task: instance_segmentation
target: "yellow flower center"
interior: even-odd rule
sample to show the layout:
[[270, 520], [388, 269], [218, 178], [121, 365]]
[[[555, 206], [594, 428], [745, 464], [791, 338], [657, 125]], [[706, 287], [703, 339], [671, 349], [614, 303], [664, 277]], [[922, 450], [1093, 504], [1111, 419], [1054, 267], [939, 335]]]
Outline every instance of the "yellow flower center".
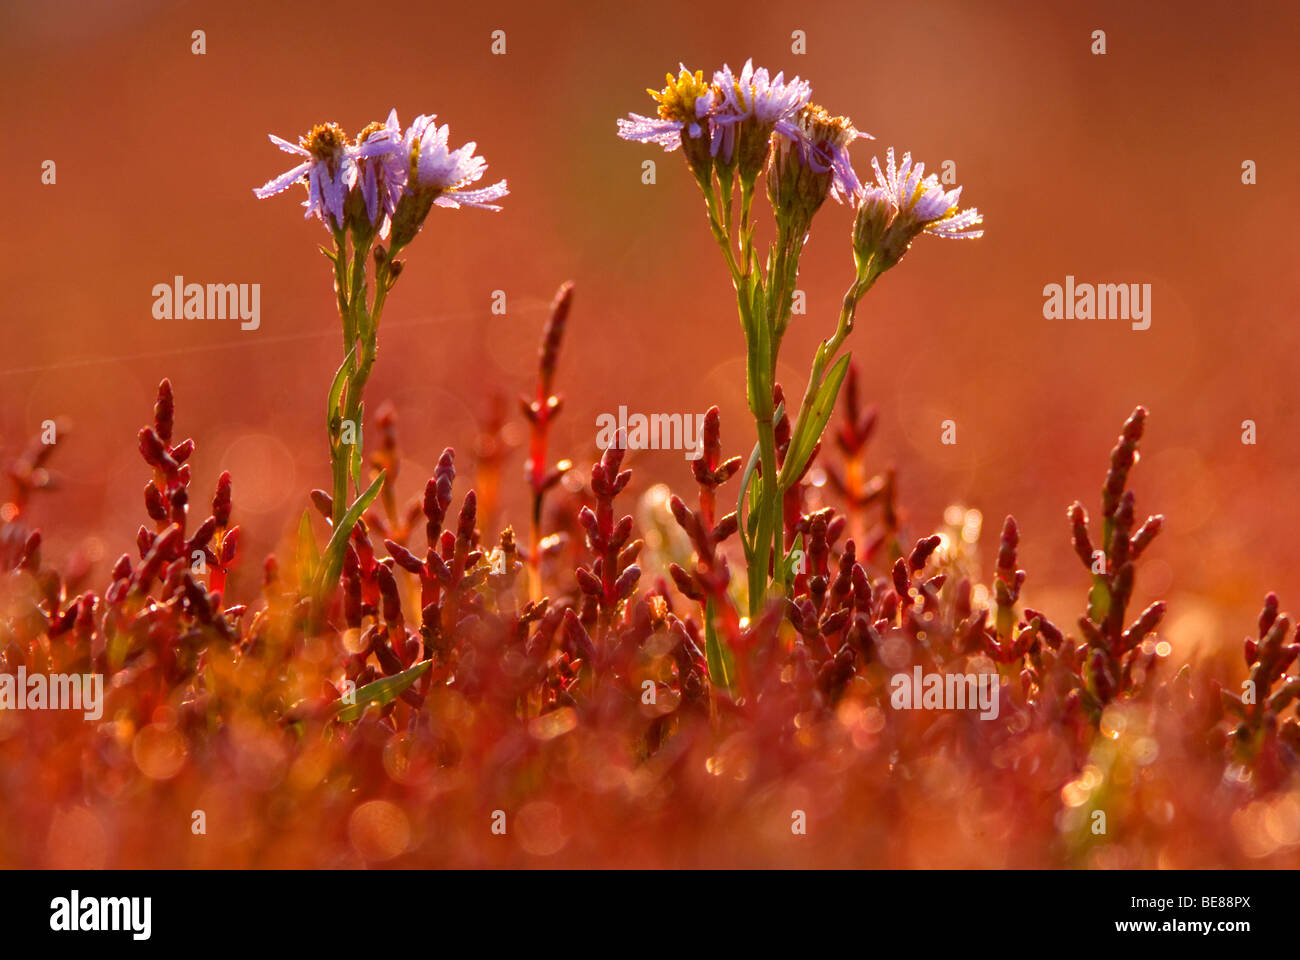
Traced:
[[833, 116], [821, 106], [810, 103], [801, 110], [798, 120], [801, 127], [815, 144], [836, 147], [846, 145], [859, 135], [849, 118], [841, 116]]
[[661, 119], [686, 123], [694, 123], [697, 119], [695, 101], [707, 95], [710, 87], [703, 79], [703, 71], [697, 71], [693, 74], [683, 68], [675, 80], [671, 74], [667, 74], [667, 85], [660, 91], [646, 90], [658, 102], [658, 114]]
[[300, 138], [300, 145], [311, 153], [314, 158], [320, 160], [332, 160], [343, 147], [347, 145], [348, 139], [341, 127], [335, 123], [325, 123], [314, 126], [307, 136]]
[[357, 141], [358, 144], [364, 143], [372, 136], [387, 130], [387, 126], [383, 123], [375, 121], [370, 123], [358, 134]]

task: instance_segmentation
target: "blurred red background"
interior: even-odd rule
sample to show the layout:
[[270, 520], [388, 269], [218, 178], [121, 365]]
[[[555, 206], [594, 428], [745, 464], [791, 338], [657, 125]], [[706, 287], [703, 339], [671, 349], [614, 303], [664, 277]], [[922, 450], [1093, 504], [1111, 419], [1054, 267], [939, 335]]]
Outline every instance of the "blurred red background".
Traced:
[[[52, 463], [63, 485], [34, 508], [52, 559], [87, 548], [106, 566], [133, 543], [146, 475], [134, 444], [162, 376], [175, 384], [180, 435], [195, 437], [198, 489], [233, 470], [236, 518], [245, 533], [243, 590], [328, 476], [323, 398], [342, 351], [322, 227], [302, 220], [300, 190], [261, 202], [251, 192], [290, 163], [265, 137], [270, 132], [292, 139], [318, 121], [337, 120], [353, 133], [395, 105], [404, 124], [423, 111], [450, 123], [453, 143], [471, 139], [512, 190], [504, 212], [436, 211], [409, 252], [407, 271], [388, 304], [368, 407], [394, 402], [406, 461], [399, 493], [414, 495], [445, 444], [461, 450], [463, 473], [491, 396], [531, 391], [538, 332], [556, 285], [572, 278], [577, 294], [557, 382], [569, 405], [556, 426], [553, 454], [590, 462], [599, 412], [688, 412], [721, 405], [726, 450], [749, 451], [740, 332], [727, 279], [681, 159], [616, 139], [615, 118], [652, 107], [645, 91], [681, 60], [693, 69], [755, 62], [811, 79], [816, 100], [878, 138], [854, 146], [859, 174], [891, 143], [936, 169], [953, 159], [966, 201], [985, 213], [986, 237], [962, 244], [924, 238], [864, 302], [851, 346], [882, 419], [870, 465], [896, 464], [911, 534], [930, 533], [952, 501], [984, 511], [986, 564], [1003, 514], [1018, 516], [1030, 603], [1069, 623], [1080, 610], [1087, 581], [1069, 547], [1064, 508], [1078, 497], [1094, 511], [1108, 453], [1124, 417], [1140, 402], [1151, 410], [1142, 463], [1134, 474], [1139, 514], [1165, 512], [1168, 530], [1147, 557], [1135, 603], [1167, 596], [1176, 649], [1241, 639], [1268, 588], [1290, 605], [1299, 595], [1292, 553], [1300, 506], [1291, 494], [1300, 454], [1292, 357], [1299, 341], [1292, 221], [1300, 91], [1294, 64], [1300, 9], [1291, 4], [967, 3], [691, 4], [673, 0], [645, 7], [597, 3], [503, 4], [8, 3], [0, 14], [0, 96], [11, 146], [2, 153], [5, 347], [0, 353], [0, 443], [8, 457], [53, 416], [74, 424]], [[816, 222], [800, 280], [809, 304], [786, 338], [782, 379], [797, 394], [851, 275], [847, 210], [828, 207]], [[1043, 320], [1043, 287], [1070, 274], [1081, 281], [1152, 283], [1153, 325], [1140, 333], [1121, 320]], [[154, 320], [152, 286], [179, 274], [199, 283], [261, 283], [261, 329], [242, 333], [236, 321]], [[679, 452], [637, 454], [637, 481], [691, 482]], [[505, 519], [526, 523], [522, 483], [506, 488]], [[940, 421], [957, 420], [958, 444], [940, 445]], [[492, 290], [507, 291], [508, 315], [490, 313]], [[1258, 445], [1241, 444], [1242, 420], [1257, 422]], [[41, 162], [57, 161], [57, 185], [41, 184]], [[645, 159], [658, 160], [658, 183], [641, 184]], [[1257, 163], [1258, 185], [1241, 184], [1242, 161]], [[522, 477], [523, 449], [514, 450], [506, 480]], [[1095, 29], [1107, 32], [1106, 56], [1089, 52]], [[491, 54], [491, 32], [506, 31], [507, 54]], [[206, 31], [207, 54], [190, 53], [194, 29]], [[793, 30], [806, 31], [807, 55], [791, 53]]]

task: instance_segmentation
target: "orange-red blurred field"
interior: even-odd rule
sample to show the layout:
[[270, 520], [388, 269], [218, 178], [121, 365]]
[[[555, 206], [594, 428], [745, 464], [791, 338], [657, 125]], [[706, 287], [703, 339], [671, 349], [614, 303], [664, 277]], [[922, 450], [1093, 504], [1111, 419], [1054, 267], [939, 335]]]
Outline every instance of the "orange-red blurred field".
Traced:
[[[939, 528], [950, 503], [983, 512], [982, 570], [992, 570], [998, 519], [1016, 514], [1027, 602], [1064, 625], [1077, 618], [1089, 584], [1070, 548], [1066, 506], [1095, 501], [1118, 425], [1140, 403], [1151, 413], [1134, 482], [1140, 514], [1163, 512], [1167, 525], [1142, 566], [1133, 610], [1166, 599], [1170, 674], [1188, 660], [1239, 684], [1242, 648], [1267, 590], [1300, 609], [1293, 531], [1299, 529], [1296, 350], [1300, 345], [1294, 265], [1300, 8], [1287, 4], [788, 3], [720, 6], [669, 1], [641, 6], [596, 3], [362, 6], [340, 3], [10, 3], [0, 14], [0, 102], [11, 146], [1, 154], [4, 348], [0, 350], [0, 456], [12, 459], [48, 418], [71, 423], [51, 464], [59, 489], [36, 499], [24, 519], [41, 530], [48, 565], [87, 555], [97, 590], [120, 553], [133, 549], [147, 474], [134, 443], [164, 376], [176, 387], [180, 436], [195, 437], [194, 475], [204, 498], [223, 469], [233, 473], [242, 562], [230, 578], [229, 602], [254, 603], [264, 555], [285, 553], [310, 489], [329, 486], [322, 403], [341, 350], [323, 231], [288, 200], [257, 202], [250, 191], [284, 167], [266, 133], [292, 138], [328, 119], [354, 131], [388, 113], [436, 112], [458, 140], [472, 139], [512, 191], [502, 214], [461, 211], [429, 221], [387, 310], [368, 405], [394, 404], [404, 459], [398, 497], [418, 496], [444, 447], [455, 446], [467, 490], [481, 424], [500, 399], [511, 417], [496, 529], [526, 524], [525, 427], [515, 397], [532, 390], [539, 333], [556, 286], [572, 279], [576, 298], [556, 385], [568, 400], [550, 442], [585, 478], [595, 457], [595, 417], [610, 410], [721, 411], [725, 454], [745, 454], [755, 442], [744, 395], [744, 351], [730, 290], [680, 158], [660, 155], [657, 184], [640, 182], [645, 152], [615, 138], [615, 118], [643, 108], [666, 71], [756, 60], [812, 79], [817, 99], [877, 138], [853, 147], [860, 173], [891, 144], [938, 165], [949, 158], [988, 232], [977, 244], [931, 243], [871, 295], [851, 341], [865, 399], [881, 410], [869, 467], [896, 466], [908, 543]], [[1024, 796], [968, 758], [924, 760], [922, 781], [882, 788], [889, 751], [866, 750], [876, 719], [854, 700], [812, 770], [787, 780], [767, 769], [759, 793], [731, 796], [704, 763], [759, 764], [762, 738], [682, 742], [679, 780], [603, 755], [600, 733], [498, 740], [449, 695], [443, 720], [483, 738], [454, 783], [420, 775], [406, 798], [450, 797], [438, 823], [475, 825], [442, 832], [421, 815], [303, 795], [328, 763], [257, 734], [244, 781], [206, 782], [197, 763], [159, 780], [171, 789], [128, 803], [130, 785], [78, 780], [53, 731], [9, 775], [8, 816], [66, 817], [0, 849], [0, 862], [29, 865], [313, 864], [410, 863], [608, 863], [611, 838], [629, 833], [626, 862], [665, 865], [796, 863], [983, 866], [1240, 864], [1293, 855], [1300, 842], [1300, 806], [1290, 792], [1240, 808], [1218, 796], [1158, 844], [1139, 837], [1096, 858], [1075, 848], [1049, 813], [1027, 819], [1052, 833], [1052, 852], [995, 815]], [[829, 204], [814, 227], [801, 278], [809, 308], [788, 333], [781, 376], [791, 394], [802, 392], [807, 357], [831, 328], [851, 268], [848, 213]], [[1066, 278], [1153, 284], [1153, 325], [1141, 333], [1116, 320], [1044, 320], [1043, 286]], [[261, 329], [243, 333], [235, 321], [155, 320], [151, 287], [173, 279], [262, 284]], [[535, 797], [515, 781], [524, 839], [504, 855], [474, 830], [494, 806], [489, 782], [499, 754], [527, 746], [564, 773]], [[635, 494], [664, 481], [686, 497], [690, 477], [679, 453], [631, 453]], [[779, 812], [816, 801], [838, 831], [792, 853]], [[1180, 770], [1209, 795], [1217, 782], [1198, 763], [1174, 764], [1133, 803], [1159, 805], [1174, 795]], [[202, 802], [225, 838], [196, 853], [179, 816]], [[263, 774], [295, 798], [280, 809], [257, 784]], [[881, 816], [860, 824], [844, 811], [868, 798]], [[1094, 29], [1107, 31], [1107, 55], [1089, 53]], [[945, 419], [957, 421], [957, 445], [938, 442]], [[306, 816], [319, 816], [324, 846], [303, 830]], [[190, 54], [192, 30], [206, 31], [207, 54]], [[57, 185], [41, 184], [41, 163], [56, 160]], [[807, 32], [807, 55], [791, 54], [793, 30]], [[584, 832], [568, 820], [580, 808], [597, 818]], [[494, 290], [507, 293], [506, 316], [489, 311]], [[489, 51], [495, 29], [506, 30], [506, 55]], [[1240, 442], [1245, 419], [1257, 423], [1258, 443]], [[1258, 184], [1241, 183], [1244, 160], [1257, 164]], [[842, 777], [853, 749], [871, 756]], [[150, 835], [156, 815], [178, 833]]]

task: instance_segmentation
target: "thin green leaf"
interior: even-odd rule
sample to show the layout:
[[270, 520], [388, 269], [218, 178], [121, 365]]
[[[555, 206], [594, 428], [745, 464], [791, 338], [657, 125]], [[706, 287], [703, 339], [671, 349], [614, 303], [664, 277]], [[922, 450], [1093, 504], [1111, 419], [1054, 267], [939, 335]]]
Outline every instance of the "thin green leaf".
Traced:
[[[738, 527], [747, 559], [752, 557], [754, 550], [752, 535], [747, 539], [746, 533], [753, 522], [753, 515], [745, 512], [745, 501], [747, 492], [752, 504], [756, 499], [756, 472], [761, 460], [761, 448], [756, 444], [742, 474], [738, 493], [737, 512]], [[785, 406], [783, 402], [778, 405], [774, 414], [774, 421], [779, 421], [784, 414]]]
[[756, 273], [753, 276], [751, 308], [751, 316], [756, 324], [761, 323], [766, 324], [766, 292]]
[[755, 537], [760, 509], [761, 487], [761, 477], [757, 472], [751, 477], [749, 493], [749, 513], [746, 522], [752, 545], [756, 545]]
[[298, 559], [299, 579], [302, 589], [305, 594], [310, 588], [319, 564], [320, 555], [311, 523], [311, 510], [307, 509], [301, 517], [298, 532]]
[[802, 473], [833, 412], [838, 392], [847, 372], [850, 356], [847, 352], [831, 369], [822, 382], [814, 398], [806, 420], [801, 416], [801, 422], [791, 443], [781, 473], [780, 489], [788, 490]]
[[794, 567], [797, 554], [801, 560], [806, 559], [802, 556], [804, 548], [803, 543], [804, 537], [803, 533], [799, 533], [796, 538], [790, 549], [786, 554], [784, 558], [784, 567], [785, 575], [784, 579], [786, 583], [791, 583], [796, 573]]
[[749, 602], [751, 618], [755, 618], [761, 614], [768, 584], [768, 563], [771, 558], [772, 543], [774, 534], [773, 516], [771, 512], [759, 510], [753, 540], [755, 547], [755, 557], [748, 565]]
[[749, 517], [745, 510], [746, 493], [750, 491], [751, 479], [755, 472], [761, 459], [761, 452], [758, 444], [756, 444], [742, 473], [739, 490], [737, 506], [737, 513], [738, 527], [747, 559], [752, 557], [753, 547], [748, 535]]
[[347, 382], [355, 355], [356, 349], [354, 345], [336, 373], [329, 391], [327, 403], [327, 422], [330, 426], [332, 432], [335, 419], [338, 414], [343, 390]]
[[363, 433], [364, 413], [365, 407], [364, 403], [358, 407], [357, 420], [355, 427], [355, 442], [352, 446], [350, 457], [350, 470], [355, 490], [360, 490], [361, 485], [362, 467]]
[[378, 494], [386, 478], [386, 471], [380, 473], [365, 492], [351, 505], [333, 532], [324, 552], [316, 582], [315, 596], [320, 596], [336, 581], [340, 573], [347, 542], [356, 523]]
[[432, 660], [424, 660], [397, 674], [374, 681], [355, 690], [355, 704], [346, 704], [340, 701], [336, 707], [337, 717], [340, 721], [347, 722], [360, 718], [367, 706], [372, 703], [382, 705], [390, 702], [399, 696], [430, 668]]
[[711, 597], [707, 600], [705, 613], [706, 657], [710, 680], [713, 687], [728, 688], [732, 685], [724, 651], [715, 626], [716, 612], [716, 601]]

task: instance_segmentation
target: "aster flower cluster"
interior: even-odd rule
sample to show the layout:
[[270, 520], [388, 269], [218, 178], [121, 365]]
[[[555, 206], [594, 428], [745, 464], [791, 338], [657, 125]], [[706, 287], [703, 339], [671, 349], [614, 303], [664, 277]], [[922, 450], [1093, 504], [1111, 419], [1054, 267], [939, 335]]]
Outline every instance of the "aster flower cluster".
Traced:
[[975, 229], [982, 221], [982, 215], [974, 208], [959, 210], [961, 186], [945, 191], [934, 174], [924, 175], [924, 163], [913, 163], [910, 153], [905, 154], [900, 165], [896, 163], [892, 146], [888, 151], [884, 172], [875, 158], [872, 162], [877, 183], [860, 186], [855, 193], [854, 249], [860, 270], [878, 275], [896, 264], [907, 250], [912, 240], [922, 232], [949, 239], [973, 239], [983, 236], [983, 229]]
[[[300, 182], [306, 187], [305, 216], [318, 218], [334, 237], [334, 250], [322, 249], [333, 265], [346, 355], [329, 390], [327, 425], [332, 467], [331, 521], [334, 533], [316, 575], [318, 594], [337, 578], [352, 527], [382, 487], [386, 476], [382, 472], [363, 493], [361, 486], [363, 395], [377, 353], [377, 331], [386, 297], [403, 269], [397, 254], [414, 240], [433, 207], [501, 210], [496, 202], [509, 193], [506, 180], [480, 187], [488, 163], [475, 154], [475, 141], [453, 149], [448, 125], [437, 125], [433, 114], [418, 116], [404, 131], [393, 109], [385, 121], [367, 124], [353, 142], [337, 123], [318, 124], [296, 144], [270, 134], [271, 142], [300, 161], [253, 192], [259, 198], [268, 198]], [[367, 264], [373, 260], [372, 274], [367, 276]], [[356, 496], [349, 495], [349, 480]]]
[[[908, 153], [899, 166], [890, 147], [884, 172], [874, 159], [876, 183], [864, 184], [854, 170], [849, 149], [858, 139], [872, 139], [844, 118], [813, 102], [810, 82], [755, 67], [750, 59], [737, 74], [724, 64], [707, 83], [702, 72], [681, 67], [660, 91], [648, 90], [658, 107], [654, 117], [635, 113], [617, 123], [620, 138], [681, 151], [703, 194], [711, 230], [731, 274], [747, 350], [747, 396], [759, 438], [746, 472], [739, 507], [746, 520], [740, 527], [749, 569], [750, 617], [761, 614], [768, 596], [785, 597], [792, 576], [781, 522], [783, 498], [807, 468], [823, 432], [848, 367], [849, 354], [838, 354], [852, 328], [858, 303], [880, 275], [897, 264], [915, 237], [923, 232], [946, 238], [978, 238], [981, 215], [974, 208], [959, 210], [961, 187], [946, 192]], [[854, 209], [852, 245], [857, 270], [845, 296], [835, 332], [820, 344], [779, 471], [775, 425], [784, 422], [785, 411], [775, 373], [781, 341], [790, 321], [800, 258], [814, 219], [828, 198]], [[753, 207], [759, 174], [763, 174], [777, 233], [763, 263], [755, 249]]]
[[304, 204], [306, 217], [316, 216], [334, 233], [359, 224], [373, 228], [380, 237], [387, 238], [400, 208], [417, 231], [432, 205], [454, 208], [464, 206], [501, 210], [494, 202], [509, 193], [505, 179], [486, 187], [474, 187], [486, 171], [486, 161], [474, 154], [476, 144], [472, 141], [457, 149], [449, 148], [449, 125], [436, 126], [436, 115], [420, 115], [404, 132], [393, 109], [384, 123], [372, 122], [361, 131], [354, 144], [336, 123], [318, 124], [295, 145], [273, 134], [268, 139], [285, 152], [301, 158], [301, 162], [253, 191], [259, 199], [277, 195], [296, 183], [304, 183], [309, 194]]

